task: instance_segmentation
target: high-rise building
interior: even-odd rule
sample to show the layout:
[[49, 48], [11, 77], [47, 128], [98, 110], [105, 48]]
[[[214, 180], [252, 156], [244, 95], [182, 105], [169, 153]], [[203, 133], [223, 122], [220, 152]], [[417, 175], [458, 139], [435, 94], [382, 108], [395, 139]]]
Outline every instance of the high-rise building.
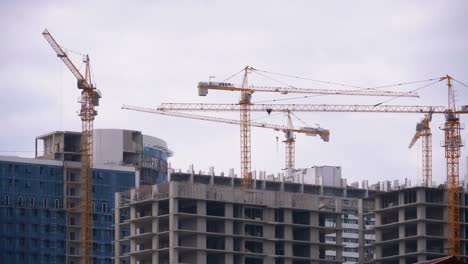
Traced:
[[151, 186], [144, 186], [116, 194], [115, 224], [115, 262], [121, 264], [133, 263], [146, 264], [152, 263], [233, 264], [254, 264], [285, 263], [292, 264], [315, 263], [354, 263], [361, 262], [373, 256], [371, 251], [366, 251], [365, 237], [371, 245], [373, 236], [360, 226], [370, 227], [373, 223], [369, 208], [373, 206], [373, 199], [366, 199], [374, 196], [377, 191], [353, 188], [346, 186], [327, 186], [304, 183], [258, 179], [254, 180], [253, 189], [249, 190], [241, 188], [241, 178], [217, 176], [206, 174], [195, 174], [192, 169], [189, 173], [171, 173], [167, 182]]
[[[413, 188], [394, 190], [376, 195], [375, 202], [375, 211], [374, 211], [376, 223], [375, 228], [375, 259], [373, 263], [381, 264], [394, 263], [408, 264], [442, 257], [447, 255], [448, 249], [448, 230], [447, 219], [446, 190], [442, 188], [413, 187]], [[465, 264], [468, 260], [468, 244], [466, 240], [468, 232], [467, 226], [468, 222], [468, 195], [462, 191], [460, 198], [460, 220], [461, 258]]]
[[[58, 131], [38, 137], [36, 141], [36, 158], [25, 158], [0, 156], [0, 263], [80, 263], [80, 233], [79, 212], [66, 209], [79, 203], [80, 198], [81, 144], [81, 133], [74, 132]], [[167, 157], [171, 155], [165, 142], [157, 138], [142, 135], [141, 132], [124, 130], [96, 130], [94, 134], [94, 143], [93, 194], [93, 263], [112, 263], [113, 213], [115, 192], [125, 191], [140, 185], [157, 183], [165, 180], [167, 176]], [[42, 147], [38, 145], [42, 141]]]

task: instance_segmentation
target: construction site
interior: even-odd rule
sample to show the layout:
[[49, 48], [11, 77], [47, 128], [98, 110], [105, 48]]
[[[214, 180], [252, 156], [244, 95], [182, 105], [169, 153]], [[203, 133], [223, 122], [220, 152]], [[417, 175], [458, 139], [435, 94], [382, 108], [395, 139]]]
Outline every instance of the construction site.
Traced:
[[[0, 141], [0, 263], [49, 264], [323, 264], [343, 263], [394, 264], [468, 263], [468, 181], [468, 157], [462, 153], [465, 140], [463, 117], [468, 113], [464, 95], [468, 86], [461, 75], [426, 73], [432, 77], [413, 80], [380, 83], [377, 65], [360, 85], [349, 84], [345, 81], [333, 81], [243, 65], [233, 74], [210, 62], [191, 69], [164, 65], [176, 73], [165, 77], [175, 84], [148, 95], [152, 88], [138, 89], [143, 83], [151, 83], [153, 72], [141, 71], [138, 81], [127, 75], [142, 57], [135, 56], [134, 65], [126, 61], [102, 75], [104, 79], [131, 79], [132, 87], [123, 81], [124, 91], [107, 100], [113, 89], [104, 85], [103, 93], [98, 89], [94, 69], [111, 68], [91, 55], [79, 53], [65, 47], [85, 43], [69, 37], [63, 46], [46, 28], [42, 33], [42, 45], [47, 45], [41, 63], [60, 63], [60, 85], [79, 93], [78, 110], [71, 121], [62, 127], [63, 112], [74, 100], [60, 91], [60, 130], [41, 125], [41, 129], [33, 130], [35, 137], [26, 151], [4, 151]], [[358, 134], [372, 142], [372, 137], [380, 139], [380, 143], [370, 147], [350, 135]], [[176, 92], [180, 79], [192, 83], [189, 96], [182, 90]], [[38, 119], [50, 117], [37, 104], [30, 103]], [[412, 128], [392, 127], [406, 117], [411, 117]], [[405, 146], [398, 153], [385, 146], [404, 140]], [[256, 136], [254, 130], [275, 135], [276, 141]], [[333, 122], [353, 122], [343, 133]], [[386, 120], [388, 124], [381, 133], [369, 130]], [[331, 144], [336, 138], [338, 142], [325, 153], [319, 144]], [[129, 34], [119, 45], [129, 45], [136, 36]], [[134, 52], [152, 51], [151, 43]], [[195, 74], [208, 77], [203, 81], [191, 79]], [[213, 51], [217, 60], [227, 55]], [[230, 129], [236, 132], [228, 136], [220, 135]], [[227, 76], [218, 80], [213, 72]], [[345, 72], [337, 69], [330, 77]], [[10, 152], [28, 155], [3, 155]], [[314, 146], [305, 145], [306, 137]], [[60, 36], [77, 34], [71, 31]], [[117, 67], [125, 68], [118, 74]], [[421, 100], [413, 105], [410, 100]], [[107, 50], [96, 48], [102, 54]], [[232, 57], [241, 56], [233, 51]]]

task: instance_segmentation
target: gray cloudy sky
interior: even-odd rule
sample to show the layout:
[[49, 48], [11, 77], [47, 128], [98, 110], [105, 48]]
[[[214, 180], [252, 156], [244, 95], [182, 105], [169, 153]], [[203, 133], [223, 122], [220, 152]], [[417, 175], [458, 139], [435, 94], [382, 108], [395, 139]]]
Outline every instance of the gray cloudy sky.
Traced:
[[[368, 87], [438, 77], [448, 73], [464, 83], [468, 83], [468, 29], [468, 3], [463, 1], [164, 1], [0, 1], [0, 79], [1, 105], [0, 155], [32, 156], [35, 136], [54, 130], [81, 130], [77, 115], [79, 94], [72, 76], [40, 34], [46, 27], [63, 47], [90, 54], [96, 82], [103, 95], [95, 127], [135, 129], [165, 139], [175, 154], [171, 161], [173, 167], [185, 169], [193, 163], [196, 169], [206, 170], [213, 164], [217, 172], [239, 167], [239, 127], [119, 110], [122, 104], [156, 106], [163, 102], [212, 102], [235, 103], [239, 99], [237, 93], [212, 91], [207, 97], [197, 97], [196, 83], [212, 75], [221, 81], [246, 65], [271, 71]], [[318, 124], [331, 130], [330, 143], [325, 143], [316, 138], [297, 135], [296, 166], [331, 165], [343, 166], [343, 175], [350, 181], [368, 179], [372, 182], [408, 178], [415, 182], [421, 178], [421, 147], [419, 142], [412, 151], [407, 148], [421, 115], [369, 114], [297, 113], [300, 118], [310, 125]], [[284, 146], [280, 143], [277, 151], [276, 136], [283, 137], [279, 132], [252, 128], [252, 169], [279, 172], [284, 166]], [[392, 104], [447, 105], [446, 87], [440, 83], [420, 91], [421, 99], [397, 99]], [[441, 183], [445, 178], [445, 163], [440, 141], [444, 138], [438, 127], [444, 121], [442, 116], [435, 116], [432, 123], [433, 132], [434, 179]], [[289, 100], [283, 103], [379, 103], [387, 98], [357, 98], [340, 96]], [[289, 84], [313, 88], [337, 88], [310, 82], [276, 77]], [[251, 116], [260, 121], [284, 124], [286, 119], [281, 115], [266, 118], [263, 113]], [[468, 88], [457, 85], [458, 105], [467, 104]], [[292, 96], [254, 94], [254, 102]], [[250, 84], [268, 84], [259, 76], [251, 75]], [[462, 174], [467, 162], [462, 158]], [[405, 91], [417, 86], [399, 87]], [[78, 64], [80, 57], [72, 57]], [[239, 118], [235, 114], [223, 116]], [[25, 152], [4, 152], [13, 150]]]

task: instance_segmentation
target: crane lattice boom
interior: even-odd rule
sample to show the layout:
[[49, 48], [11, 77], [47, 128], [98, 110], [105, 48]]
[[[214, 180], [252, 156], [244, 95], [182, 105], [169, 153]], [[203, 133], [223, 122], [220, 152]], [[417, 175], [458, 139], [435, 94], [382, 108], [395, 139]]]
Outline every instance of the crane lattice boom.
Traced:
[[[164, 111], [154, 110], [147, 108], [127, 105], [123, 105], [122, 109], [156, 114], [186, 118], [190, 119], [194, 119], [206, 121], [216, 122], [230, 124], [240, 124], [240, 121], [238, 120], [216, 117], [183, 113], [174, 112], [170, 111]], [[255, 127], [264, 128], [269, 128], [278, 131], [285, 132], [289, 131], [297, 133], [302, 133], [308, 135], [319, 135], [323, 141], [329, 142], [329, 130], [321, 128], [310, 128], [306, 127], [302, 128], [290, 128], [286, 126], [268, 123], [251, 121], [251, 126]]]
[[204, 96], [208, 93], [208, 89], [214, 90], [235, 91], [247, 92], [251, 93], [258, 92], [269, 92], [285, 94], [293, 93], [304, 94], [340, 95], [361, 96], [379, 96], [402, 97], [419, 97], [419, 95], [415, 93], [411, 92], [404, 92], [384, 91], [372, 89], [341, 90], [337, 89], [316, 89], [291, 87], [269, 86], [254, 86], [252, 85], [245, 88], [241, 86], [241, 87], [234, 84], [222, 82], [199, 82], [198, 87], [199, 91], [199, 95]]
[[[447, 108], [443, 106], [418, 106], [396, 105], [340, 105], [318, 104], [252, 104], [250, 110], [256, 112], [285, 112], [289, 111], [294, 112], [365, 112], [388, 113], [431, 113], [446, 114]], [[214, 104], [192, 103], [162, 103], [160, 106], [152, 110], [171, 111], [208, 111], [221, 112], [240, 111], [240, 104]], [[458, 111], [458, 113], [468, 113], [468, 111]]]
[[423, 185], [426, 187], [430, 186], [432, 179], [432, 135], [430, 127], [430, 122], [432, 118], [432, 113], [428, 113], [421, 122], [417, 123], [415, 135], [413, 137], [409, 145], [409, 148], [412, 148], [418, 139], [422, 137], [422, 167]]
[[78, 81], [78, 82], [82, 82], [82, 85], [89, 88], [91, 87], [91, 83], [87, 82], [87, 81], [79, 71], [77, 67], [71, 61], [66, 53], [55, 40], [52, 36], [48, 31], [46, 28], [42, 34], [47, 41], [56, 53], [58, 57], [62, 60], [67, 67], [72, 73]]
[[[294, 145], [295, 140], [292, 133], [301, 133], [310, 136], [314, 136], [318, 135], [323, 141], [328, 142], [330, 133], [329, 130], [318, 127], [310, 127], [296, 128], [292, 127], [292, 123], [289, 114], [288, 117], [288, 126], [273, 124], [262, 122], [250, 122], [251, 127], [267, 128], [284, 132], [286, 139], [283, 141], [286, 146], [286, 169], [293, 169], [295, 156]], [[148, 110], [148, 109], [135, 106], [123, 105], [122, 109], [155, 114], [178, 117], [192, 119], [214, 122], [239, 125], [242, 121], [238, 120], [209, 116], [198, 115], [168, 111]]]

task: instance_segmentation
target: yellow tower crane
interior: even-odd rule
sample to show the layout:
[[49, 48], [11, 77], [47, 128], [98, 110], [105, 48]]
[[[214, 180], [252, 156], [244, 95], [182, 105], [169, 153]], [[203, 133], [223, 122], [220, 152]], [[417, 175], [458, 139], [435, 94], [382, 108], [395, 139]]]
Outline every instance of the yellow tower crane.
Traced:
[[[241, 86], [225, 82], [199, 82], [198, 87], [198, 92], [200, 96], [206, 96], [209, 90], [240, 91], [241, 95], [239, 103], [240, 123], [240, 137], [241, 159], [241, 175], [244, 189], [250, 189], [252, 184], [251, 167], [251, 143], [250, 120], [250, 116], [252, 104], [251, 100], [253, 92], [261, 92], [287, 94], [293, 93], [302, 94], [340, 95], [375, 96], [408, 97], [418, 97], [417, 93], [409, 93], [386, 91], [371, 89], [343, 90], [331, 89], [311, 89], [294, 87], [290, 86], [286, 87], [274, 86], [253, 86], [248, 84], [248, 73], [257, 71], [254, 67], [246, 66], [243, 70], [244, 74]], [[289, 145], [293, 149], [292, 141]]]
[[456, 256], [458, 258], [460, 255], [460, 196], [459, 161], [462, 144], [461, 133], [462, 128], [459, 117], [459, 113], [456, 109], [456, 104], [455, 95], [453, 87], [452, 76], [446, 75], [443, 79], [447, 80], [448, 94], [448, 108], [445, 114], [445, 123], [440, 127], [444, 132], [444, 141], [443, 146], [445, 150], [447, 177], [446, 183], [447, 187], [447, 216], [449, 236], [449, 249], [452, 256]]
[[[286, 145], [285, 150], [286, 156], [285, 163], [285, 167], [288, 172], [294, 169], [294, 163], [295, 157], [294, 144], [292, 144], [292, 152], [291, 149], [291, 141], [295, 143], [295, 138], [293, 133], [299, 133], [304, 134], [307, 136], [319, 136], [323, 141], [328, 142], [330, 133], [329, 130], [318, 127], [309, 127], [293, 128], [290, 114], [288, 111], [288, 122], [287, 126], [266, 123], [264, 122], [257, 122], [251, 121], [250, 124], [252, 127], [267, 128], [283, 132], [285, 135], [285, 140], [283, 141]], [[241, 121], [232, 119], [200, 115], [169, 111], [161, 111], [149, 108], [127, 105], [123, 105], [122, 109], [155, 114], [178, 117], [192, 119], [215, 122], [240, 125]]]
[[411, 149], [420, 137], [422, 140], [422, 167], [423, 185], [426, 187], [430, 187], [432, 180], [432, 135], [430, 127], [430, 123], [432, 118], [432, 113], [427, 113], [424, 118], [424, 119], [417, 123], [416, 127], [416, 131], [409, 145]]
[[[375, 113], [408, 113], [419, 114], [423, 113], [431, 115], [436, 114], [444, 114], [446, 122], [440, 127], [445, 133], [443, 146], [445, 150], [447, 177], [446, 181], [447, 187], [448, 236], [449, 248], [449, 255], [460, 257], [460, 191], [459, 168], [460, 149], [463, 145], [461, 134], [462, 127], [459, 118], [459, 114], [468, 114], [468, 110], [467, 106], [457, 111], [455, 104], [455, 100], [452, 81], [452, 77], [448, 75], [440, 78], [440, 81], [447, 80], [449, 102], [448, 107], [440, 106], [422, 106], [400, 105], [336, 105], [314, 104], [255, 104], [250, 106], [250, 111], [271, 113], [272, 112], [348, 112]], [[239, 111], [241, 107], [237, 104], [211, 104], [189, 103], [163, 103], [156, 109], [160, 111], [188, 111], [192, 112], [201, 111], [226, 112]]]
[[81, 108], [79, 113], [82, 123], [81, 152], [81, 195], [79, 208], [68, 203], [64, 206], [68, 211], [75, 212], [79, 212], [80, 216], [81, 240], [81, 251], [82, 263], [87, 264], [92, 263], [93, 219], [92, 203], [93, 179], [93, 123], [97, 112], [95, 108], [99, 105], [99, 101], [101, 95], [94, 85], [91, 78], [90, 63], [89, 56], [85, 55], [83, 61], [86, 67], [84, 76], [72, 62], [64, 50], [60, 46], [46, 29], [42, 34], [60, 59], [62, 60], [77, 80], [77, 86], [81, 91], [81, 97], [80, 102]]

